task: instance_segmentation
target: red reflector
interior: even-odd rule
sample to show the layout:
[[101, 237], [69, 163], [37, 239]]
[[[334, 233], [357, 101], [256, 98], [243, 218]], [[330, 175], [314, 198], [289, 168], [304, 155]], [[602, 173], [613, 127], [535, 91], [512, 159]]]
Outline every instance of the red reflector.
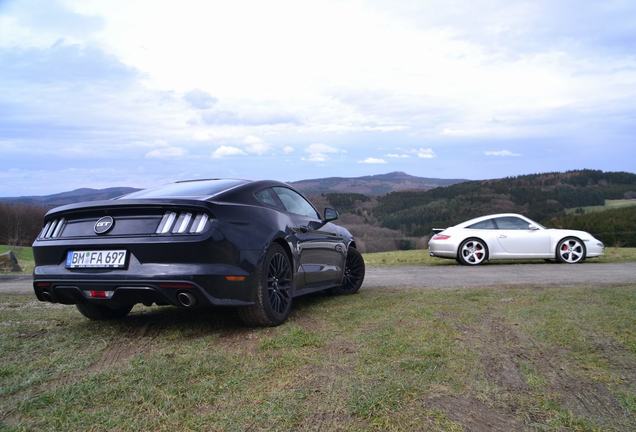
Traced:
[[183, 289], [188, 289], [192, 288], [192, 285], [188, 283], [177, 283], [170, 282], [166, 283], [159, 283], [159, 287], [162, 288]]
[[452, 236], [446, 235], [438, 234], [434, 236], [433, 235], [432, 240], [446, 240], [450, 238]]
[[246, 277], [247, 276], [225, 276], [225, 278], [227, 281], [236, 282], [240, 282], [245, 281]]
[[50, 286], [52, 284], [49, 282], [35, 282], [35, 286], [38, 287], [45, 288]]
[[108, 298], [107, 292], [106, 291], [90, 290], [89, 293], [90, 297], [95, 298]]

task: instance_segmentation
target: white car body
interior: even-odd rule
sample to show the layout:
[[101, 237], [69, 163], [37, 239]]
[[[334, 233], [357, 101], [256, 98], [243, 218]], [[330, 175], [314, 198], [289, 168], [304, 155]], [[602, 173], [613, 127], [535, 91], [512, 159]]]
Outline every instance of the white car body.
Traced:
[[[436, 257], [461, 259], [460, 254], [466, 257], [475, 251], [474, 245], [464, 243], [469, 239], [481, 240], [486, 246], [485, 256], [478, 255], [474, 260], [480, 262], [462, 262], [466, 264], [479, 264], [486, 260], [513, 259], [555, 259], [565, 262], [579, 262], [586, 258], [601, 256], [604, 252], [604, 244], [585, 231], [561, 229], [548, 229], [526, 217], [518, 214], [507, 213], [484, 216], [467, 221], [446, 229], [434, 235], [429, 244], [429, 255]], [[572, 245], [576, 245], [578, 252], [569, 253], [567, 244], [561, 242], [565, 239], [572, 239]], [[564, 248], [561, 255], [559, 248]]]

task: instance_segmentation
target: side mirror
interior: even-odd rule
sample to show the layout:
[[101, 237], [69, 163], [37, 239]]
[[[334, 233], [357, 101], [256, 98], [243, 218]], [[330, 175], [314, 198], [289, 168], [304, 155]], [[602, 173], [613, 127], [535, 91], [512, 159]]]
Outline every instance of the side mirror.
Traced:
[[538, 230], [541, 228], [535, 224], [531, 223], [530, 225], [529, 223], [528, 229], [534, 231], [534, 230]]
[[338, 213], [335, 209], [327, 207], [324, 210], [323, 222], [325, 223], [338, 219], [339, 216]]

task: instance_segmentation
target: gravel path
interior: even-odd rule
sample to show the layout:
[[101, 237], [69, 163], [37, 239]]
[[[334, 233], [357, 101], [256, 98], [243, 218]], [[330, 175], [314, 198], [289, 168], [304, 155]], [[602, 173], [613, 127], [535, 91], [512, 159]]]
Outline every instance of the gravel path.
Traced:
[[486, 265], [478, 267], [452, 266], [419, 266], [377, 267], [368, 269], [363, 288], [395, 287], [408, 288], [461, 288], [506, 285], [563, 285], [586, 284], [613, 284], [636, 283], [636, 263], [605, 264], [589, 263], [574, 265], [540, 263], [542, 264], [508, 264]]
[[[509, 264], [486, 265], [478, 267], [450, 266], [422, 266], [368, 267], [363, 289], [387, 287], [394, 288], [424, 288], [447, 289], [508, 285], [532, 285], [621, 284], [636, 283], [636, 262], [634, 263], [606, 264], [588, 263], [576, 265], [554, 264]], [[0, 293], [32, 293], [32, 276], [0, 276]]]

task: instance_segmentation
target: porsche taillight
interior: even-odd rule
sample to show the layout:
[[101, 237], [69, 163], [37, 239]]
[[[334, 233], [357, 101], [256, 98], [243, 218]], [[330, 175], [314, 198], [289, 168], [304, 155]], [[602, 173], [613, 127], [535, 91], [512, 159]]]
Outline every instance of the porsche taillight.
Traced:
[[200, 234], [205, 230], [211, 218], [205, 213], [198, 213], [186, 211], [179, 212], [175, 211], [167, 211], [163, 216], [156, 230], [156, 234]]

